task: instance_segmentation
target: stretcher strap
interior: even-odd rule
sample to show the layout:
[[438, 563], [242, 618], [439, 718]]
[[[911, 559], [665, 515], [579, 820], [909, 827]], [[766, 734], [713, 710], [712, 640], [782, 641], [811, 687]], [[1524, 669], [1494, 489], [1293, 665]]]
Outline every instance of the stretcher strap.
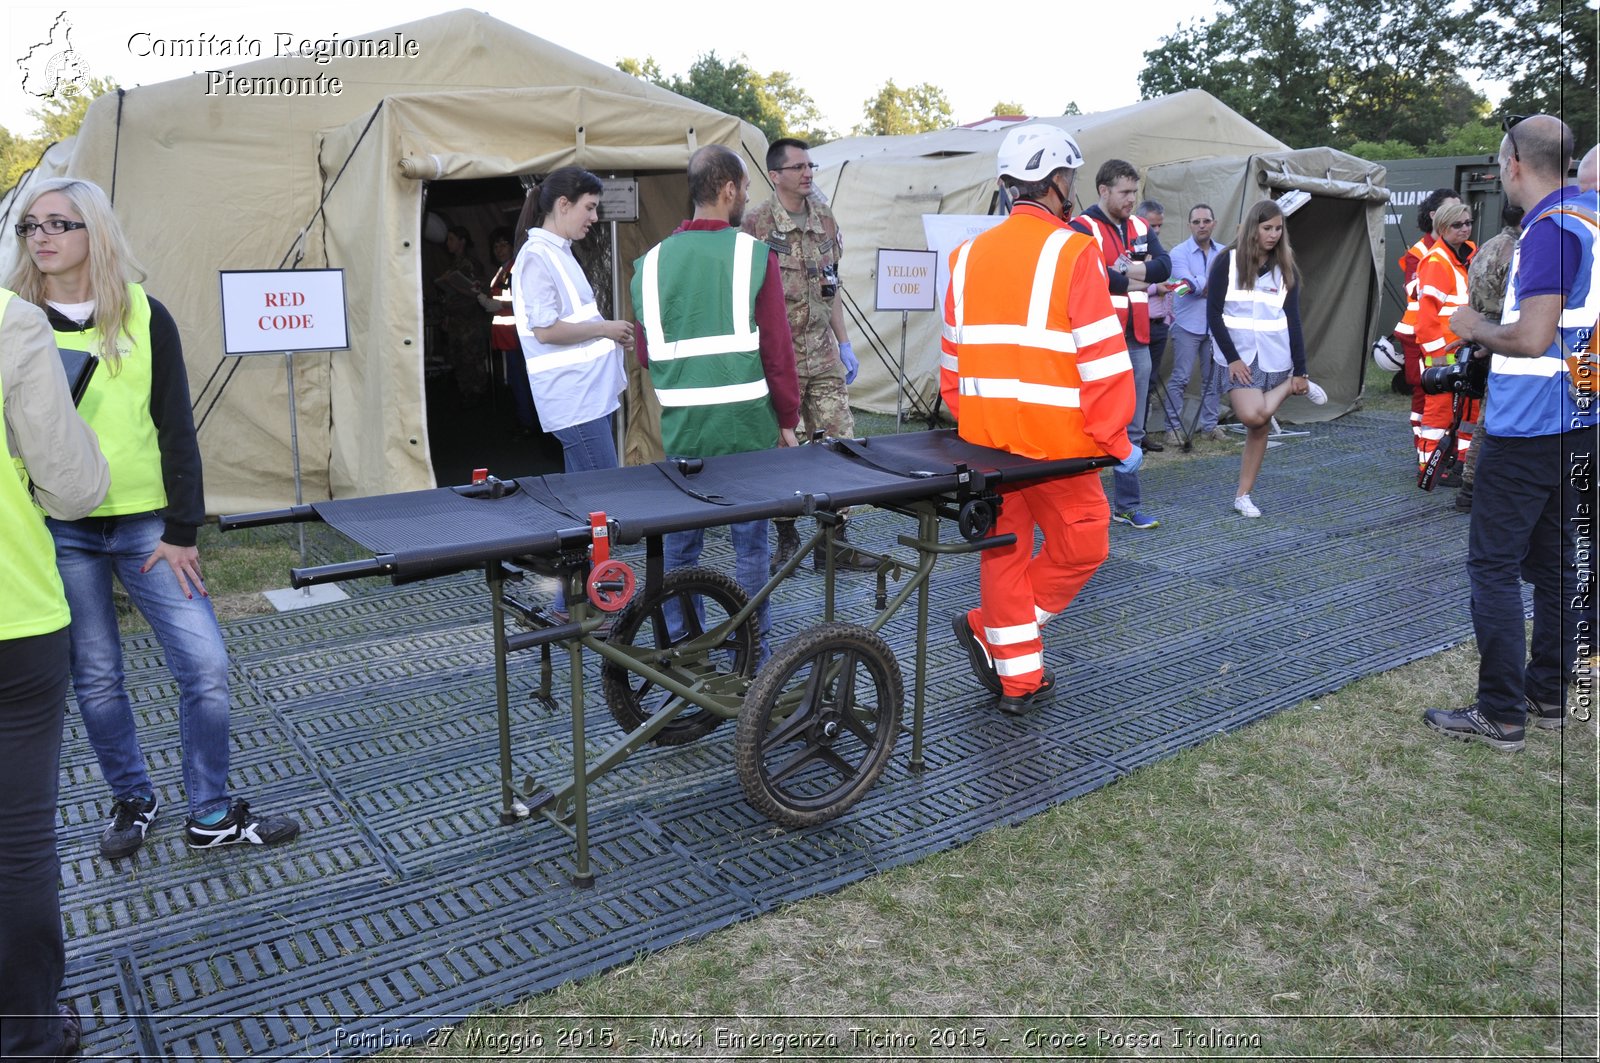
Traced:
[[892, 467], [878, 460], [875, 454], [870, 453], [865, 441], [841, 438], [833, 438], [826, 445], [841, 451], [850, 457], [877, 470], [893, 475], [911, 479], [924, 479], [937, 474], [933, 471], [926, 469], [911, 469]]
[[587, 516], [575, 502], [557, 491], [551, 483], [549, 477], [526, 477], [518, 480], [518, 484], [528, 495], [550, 509], [583, 524], [587, 523]]
[[696, 500], [719, 506], [734, 505], [733, 501], [721, 495], [703, 493], [693, 486], [671, 460], [654, 463], [654, 466], [675, 486], [681, 491]]

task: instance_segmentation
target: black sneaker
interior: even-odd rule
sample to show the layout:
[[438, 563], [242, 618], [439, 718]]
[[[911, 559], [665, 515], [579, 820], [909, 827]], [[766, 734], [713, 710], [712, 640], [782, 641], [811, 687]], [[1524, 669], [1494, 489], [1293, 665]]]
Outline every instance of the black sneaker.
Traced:
[[1166, 448], [1159, 438], [1153, 435], [1148, 435], [1140, 445], [1145, 452], [1154, 453], [1164, 452]]
[[972, 671], [984, 687], [992, 693], [998, 695], [1002, 694], [1002, 686], [994, 665], [986, 649], [980, 642], [972, 630], [966, 612], [961, 612], [952, 616], [951, 621], [956, 640], [966, 651]]
[[1521, 751], [1525, 745], [1525, 728], [1520, 725], [1501, 724], [1489, 719], [1474, 705], [1456, 710], [1426, 709], [1423, 716], [1426, 726], [1446, 736], [1457, 740], [1479, 742], [1498, 750], [1509, 752]]
[[1564, 728], [1566, 715], [1562, 706], [1539, 703], [1530, 697], [1526, 699], [1527, 720], [1538, 728], [1545, 730], [1560, 730]]
[[208, 826], [201, 824], [191, 817], [186, 821], [185, 840], [191, 849], [205, 849], [235, 844], [248, 844], [268, 846], [285, 843], [296, 838], [301, 828], [296, 821], [284, 816], [264, 816], [252, 813], [246, 800], [235, 798], [227, 814], [218, 824]]
[[1054, 698], [1055, 678], [1052, 670], [1044, 667], [1040, 686], [1028, 694], [1019, 696], [1002, 695], [996, 705], [1001, 713], [1014, 717], [1023, 716], [1048, 703]]
[[159, 800], [153, 794], [150, 798], [137, 797], [115, 799], [113, 803], [111, 820], [100, 836], [99, 847], [103, 856], [113, 859], [125, 858], [136, 852], [142, 845], [146, 835], [159, 810]]

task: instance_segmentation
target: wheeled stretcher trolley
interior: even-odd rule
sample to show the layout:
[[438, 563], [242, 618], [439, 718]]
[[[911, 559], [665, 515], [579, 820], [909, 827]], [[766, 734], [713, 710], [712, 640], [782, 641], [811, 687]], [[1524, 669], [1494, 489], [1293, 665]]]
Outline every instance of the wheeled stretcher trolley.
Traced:
[[[538, 814], [574, 838], [574, 884], [591, 885], [587, 786], [646, 745], [690, 743], [735, 720], [734, 759], [743, 792], [754, 807], [786, 828], [825, 823], [848, 810], [879, 779], [903, 730], [904, 682], [900, 660], [879, 631], [914, 594], [917, 598], [909, 767], [922, 771], [929, 580], [939, 557], [1011, 544], [1015, 536], [990, 536], [1005, 488], [1098, 470], [1114, 458], [1035, 460], [964, 442], [952, 430], [858, 439], [820, 439], [805, 446], [565, 475], [484, 480], [465, 486], [316, 503], [222, 518], [223, 530], [300, 521], [324, 521], [371, 555], [367, 559], [291, 570], [294, 587], [376, 576], [407, 582], [481, 567], [492, 603], [502, 823]], [[819, 529], [751, 600], [729, 576], [702, 566], [663, 572], [661, 537], [667, 533], [769, 518], [815, 516]], [[567, 707], [571, 717], [572, 776], [553, 789], [533, 777], [515, 778], [507, 676], [511, 653], [541, 649], [539, 698], [555, 709], [551, 652], [563, 645], [569, 656]], [[916, 531], [896, 537], [912, 557], [850, 548], [876, 561], [874, 615], [860, 623], [836, 620], [833, 545], [841, 510], [868, 505], [912, 517]], [[826, 549], [820, 617], [761, 660], [756, 609], [819, 544]], [[584, 727], [583, 652], [599, 655], [606, 706], [624, 734], [591, 761]], [[514, 587], [531, 571], [554, 577], [565, 586], [570, 618], [563, 622], [517, 598]], [[614, 548], [645, 543], [642, 579]], [[955, 521], [960, 536], [941, 541], [944, 521]]]

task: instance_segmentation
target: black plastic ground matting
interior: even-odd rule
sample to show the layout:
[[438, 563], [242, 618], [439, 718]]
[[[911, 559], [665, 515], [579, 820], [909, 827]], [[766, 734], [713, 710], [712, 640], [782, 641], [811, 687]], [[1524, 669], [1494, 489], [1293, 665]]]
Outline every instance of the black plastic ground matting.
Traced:
[[[501, 827], [488, 597], [481, 579], [466, 574], [396, 588], [366, 580], [346, 602], [227, 625], [234, 662], [233, 784], [260, 808], [296, 814], [306, 827], [298, 842], [277, 850], [192, 853], [183, 846], [176, 690], [149, 635], [126, 639], [129, 687], [166, 810], [137, 857], [113, 863], [96, 852], [109, 801], [75, 716], [69, 716], [62, 799], [63, 909], [70, 947], [66, 994], [85, 1014], [88, 1057], [143, 1060], [355, 1057], [488, 1005], [504, 1004], [957, 844], [1112, 782], [1142, 766], [1299, 702], [1454, 644], [1470, 634], [1463, 560], [1467, 519], [1451, 509], [1452, 493], [1417, 491], [1404, 416], [1355, 413], [1270, 449], [1254, 498], [1266, 516], [1246, 521], [1231, 510], [1237, 455], [1146, 465], [1144, 508], [1162, 518], [1157, 530], [1112, 526], [1112, 555], [1072, 607], [1046, 628], [1046, 650], [1060, 689], [1052, 705], [1020, 721], [997, 715], [948, 634], [947, 615], [972, 603], [976, 558], [945, 558], [934, 574], [925, 773], [911, 773], [907, 735], [880, 783], [843, 818], [815, 830], [781, 831], [747, 805], [733, 771], [730, 722], [692, 745], [643, 751], [591, 788], [593, 890], [573, 889], [571, 840], [539, 818]], [[513, 656], [511, 686], [517, 773], [562, 783], [571, 721], [537, 704], [538, 652]], [[777, 639], [816, 622], [820, 579], [806, 567], [783, 587], [772, 607]], [[597, 660], [585, 663], [586, 721], [592, 755], [619, 734], [602, 701]], [[915, 601], [882, 629], [912, 689]], [[852, 524], [852, 539], [889, 549], [907, 519], [872, 511]], [[863, 620], [871, 613], [867, 580], [842, 576], [840, 619]], [[726, 535], [712, 532], [705, 560], [732, 569]], [[566, 654], [554, 655], [558, 692], [566, 689]]]

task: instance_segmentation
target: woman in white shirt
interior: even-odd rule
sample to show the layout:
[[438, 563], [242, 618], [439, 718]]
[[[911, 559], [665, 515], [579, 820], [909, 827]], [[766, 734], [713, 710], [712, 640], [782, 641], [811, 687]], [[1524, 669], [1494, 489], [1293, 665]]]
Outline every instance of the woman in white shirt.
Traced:
[[1310, 392], [1299, 307], [1299, 280], [1281, 208], [1269, 199], [1251, 206], [1240, 225], [1233, 248], [1216, 260], [1208, 280], [1207, 325], [1214, 342], [1216, 361], [1228, 369], [1224, 387], [1235, 415], [1248, 429], [1233, 508], [1246, 518], [1262, 516], [1249, 496], [1265, 456], [1272, 418], [1287, 395]]
[[[512, 269], [513, 309], [530, 387], [541, 425], [562, 443], [565, 473], [619, 466], [611, 421], [626, 383], [621, 353], [633, 345], [632, 322], [604, 320], [597, 307], [593, 290], [572, 250], [572, 242], [583, 239], [598, 219], [598, 203], [603, 187], [599, 178], [578, 166], [565, 166], [550, 173], [538, 189], [541, 221], [529, 231]], [[558, 589], [555, 611], [564, 611], [564, 598]]]

